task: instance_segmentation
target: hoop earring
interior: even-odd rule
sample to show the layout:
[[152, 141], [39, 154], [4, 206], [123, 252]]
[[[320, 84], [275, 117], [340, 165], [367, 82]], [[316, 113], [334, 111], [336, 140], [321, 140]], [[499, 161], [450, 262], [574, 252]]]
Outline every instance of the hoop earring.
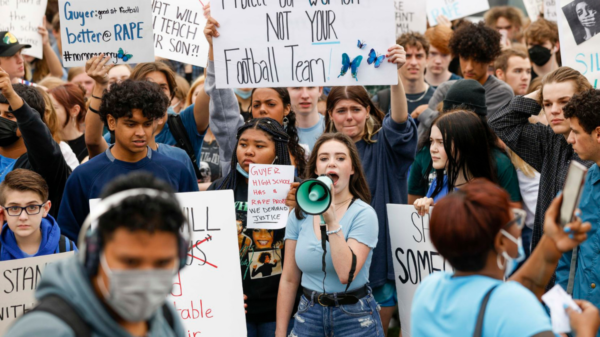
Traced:
[[289, 122], [289, 120], [287, 116], [286, 116], [284, 116], [283, 119], [283, 126], [286, 130]]
[[506, 264], [502, 264], [501, 262], [501, 258], [502, 258], [501, 254], [497, 254], [497, 264], [498, 266], [501, 270], [505, 270], [506, 266]]

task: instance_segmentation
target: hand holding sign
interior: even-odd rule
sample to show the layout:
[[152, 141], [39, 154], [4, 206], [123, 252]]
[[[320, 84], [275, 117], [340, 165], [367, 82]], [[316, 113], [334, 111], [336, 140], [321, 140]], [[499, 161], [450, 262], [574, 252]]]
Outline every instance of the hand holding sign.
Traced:
[[570, 251], [587, 239], [587, 232], [591, 230], [590, 222], [582, 223], [580, 218], [576, 216], [574, 221], [565, 226], [563, 230], [557, 221], [563, 196], [562, 194], [554, 199], [546, 212], [544, 222], [544, 234], [552, 239], [555, 243], [556, 247], [560, 252], [565, 253]]
[[424, 216], [424, 215], [429, 213], [429, 211], [430, 207], [434, 204], [434, 200], [431, 198], [424, 197], [426, 198], [421, 198], [416, 200], [414, 204], [414, 207], [417, 211], [420, 216]]
[[406, 62], [406, 52], [403, 46], [397, 45], [394, 46], [388, 49], [388, 54], [385, 56], [388, 58], [388, 62], [394, 63], [396, 64], [398, 69], [400, 69]]

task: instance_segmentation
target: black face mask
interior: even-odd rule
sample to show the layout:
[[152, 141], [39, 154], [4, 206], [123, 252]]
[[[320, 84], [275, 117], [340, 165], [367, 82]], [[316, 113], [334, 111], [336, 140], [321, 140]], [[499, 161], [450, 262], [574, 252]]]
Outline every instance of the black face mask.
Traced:
[[17, 122], [1, 117], [0, 118], [0, 147], [10, 146], [16, 142], [19, 138], [16, 133], [18, 127]]
[[534, 64], [538, 66], [542, 66], [546, 64], [550, 59], [552, 55], [551, 50], [542, 46], [538, 45], [535, 45], [528, 49], [530, 59]]

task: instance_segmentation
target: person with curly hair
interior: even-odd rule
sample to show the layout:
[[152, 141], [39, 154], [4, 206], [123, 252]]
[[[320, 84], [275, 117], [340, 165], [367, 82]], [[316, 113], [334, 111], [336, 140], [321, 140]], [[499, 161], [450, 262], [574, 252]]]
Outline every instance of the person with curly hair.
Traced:
[[[500, 33], [481, 22], [477, 24], [469, 23], [464, 25], [455, 32], [450, 40], [449, 45], [452, 54], [459, 57], [460, 65], [464, 78], [478, 81], [485, 88], [488, 113], [493, 114], [510, 101], [514, 96], [512, 88], [504, 82], [488, 74], [488, 66], [501, 54]], [[429, 107], [418, 116], [419, 123], [419, 137], [429, 128], [438, 114], [436, 108], [439, 103], [443, 101], [449, 89], [457, 81], [447, 81], [439, 86], [429, 102]]]
[[165, 156], [151, 149], [148, 144], [156, 129], [158, 120], [163, 117], [169, 103], [169, 99], [157, 84], [146, 81], [127, 80], [112, 85], [111, 90], [105, 93], [99, 112], [100, 118], [116, 136], [114, 145], [75, 170], [66, 184], [62, 201], [63, 205], [59, 211], [58, 220], [65, 235], [71, 239], [76, 239], [82, 224], [89, 212], [89, 199], [98, 198], [103, 187], [115, 177], [137, 170], [143, 170], [153, 173], [155, 177], [162, 179], [171, 184], [175, 191], [180, 192], [198, 191], [197, 180], [184, 164]]
[[[597, 224], [600, 213], [600, 186], [598, 182], [600, 175], [600, 115], [597, 110], [600, 105], [600, 89], [589, 89], [573, 96], [563, 109], [565, 118], [569, 119], [571, 131], [567, 140], [579, 157], [583, 160], [594, 162], [588, 171], [579, 206], [581, 221]], [[600, 269], [592, 267], [597, 259], [597, 243], [600, 236], [600, 232], [596, 229], [588, 233], [588, 239], [579, 245], [575, 263], [572, 259], [573, 251], [563, 254], [556, 270], [556, 282], [566, 290], [571, 283], [572, 288], [573, 299], [583, 299], [589, 301], [596, 306], [600, 305], [600, 296], [594, 290], [594, 281], [600, 279]], [[575, 270], [574, 277], [570, 275], [571, 270]]]

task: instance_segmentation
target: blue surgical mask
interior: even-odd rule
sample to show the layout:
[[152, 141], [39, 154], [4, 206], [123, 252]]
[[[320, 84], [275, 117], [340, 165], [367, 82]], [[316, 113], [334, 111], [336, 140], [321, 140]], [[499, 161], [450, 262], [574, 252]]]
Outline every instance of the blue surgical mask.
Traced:
[[502, 252], [502, 257], [504, 257], [506, 261], [505, 269], [504, 270], [505, 278], [508, 278], [516, 269], [519, 263], [523, 261], [526, 257], [521, 236], [517, 239], [509, 233], [503, 229], [501, 229], [501, 233], [510, 240], [517, 244], [518, 248], [518, 255], [516, 258], [512, 258], [506, 251]]
[[240, 174], [246, 178], [249, 178], [249, 173], [244, 170], [239, 163], [238, 164], [237, 162], [236, 169]]
[[244, 90], [236, 88], [232, 90], [234, 90], [234, 93], [242, 99], [246, 99], [250, 98], [252, 94], [252, 90]]

